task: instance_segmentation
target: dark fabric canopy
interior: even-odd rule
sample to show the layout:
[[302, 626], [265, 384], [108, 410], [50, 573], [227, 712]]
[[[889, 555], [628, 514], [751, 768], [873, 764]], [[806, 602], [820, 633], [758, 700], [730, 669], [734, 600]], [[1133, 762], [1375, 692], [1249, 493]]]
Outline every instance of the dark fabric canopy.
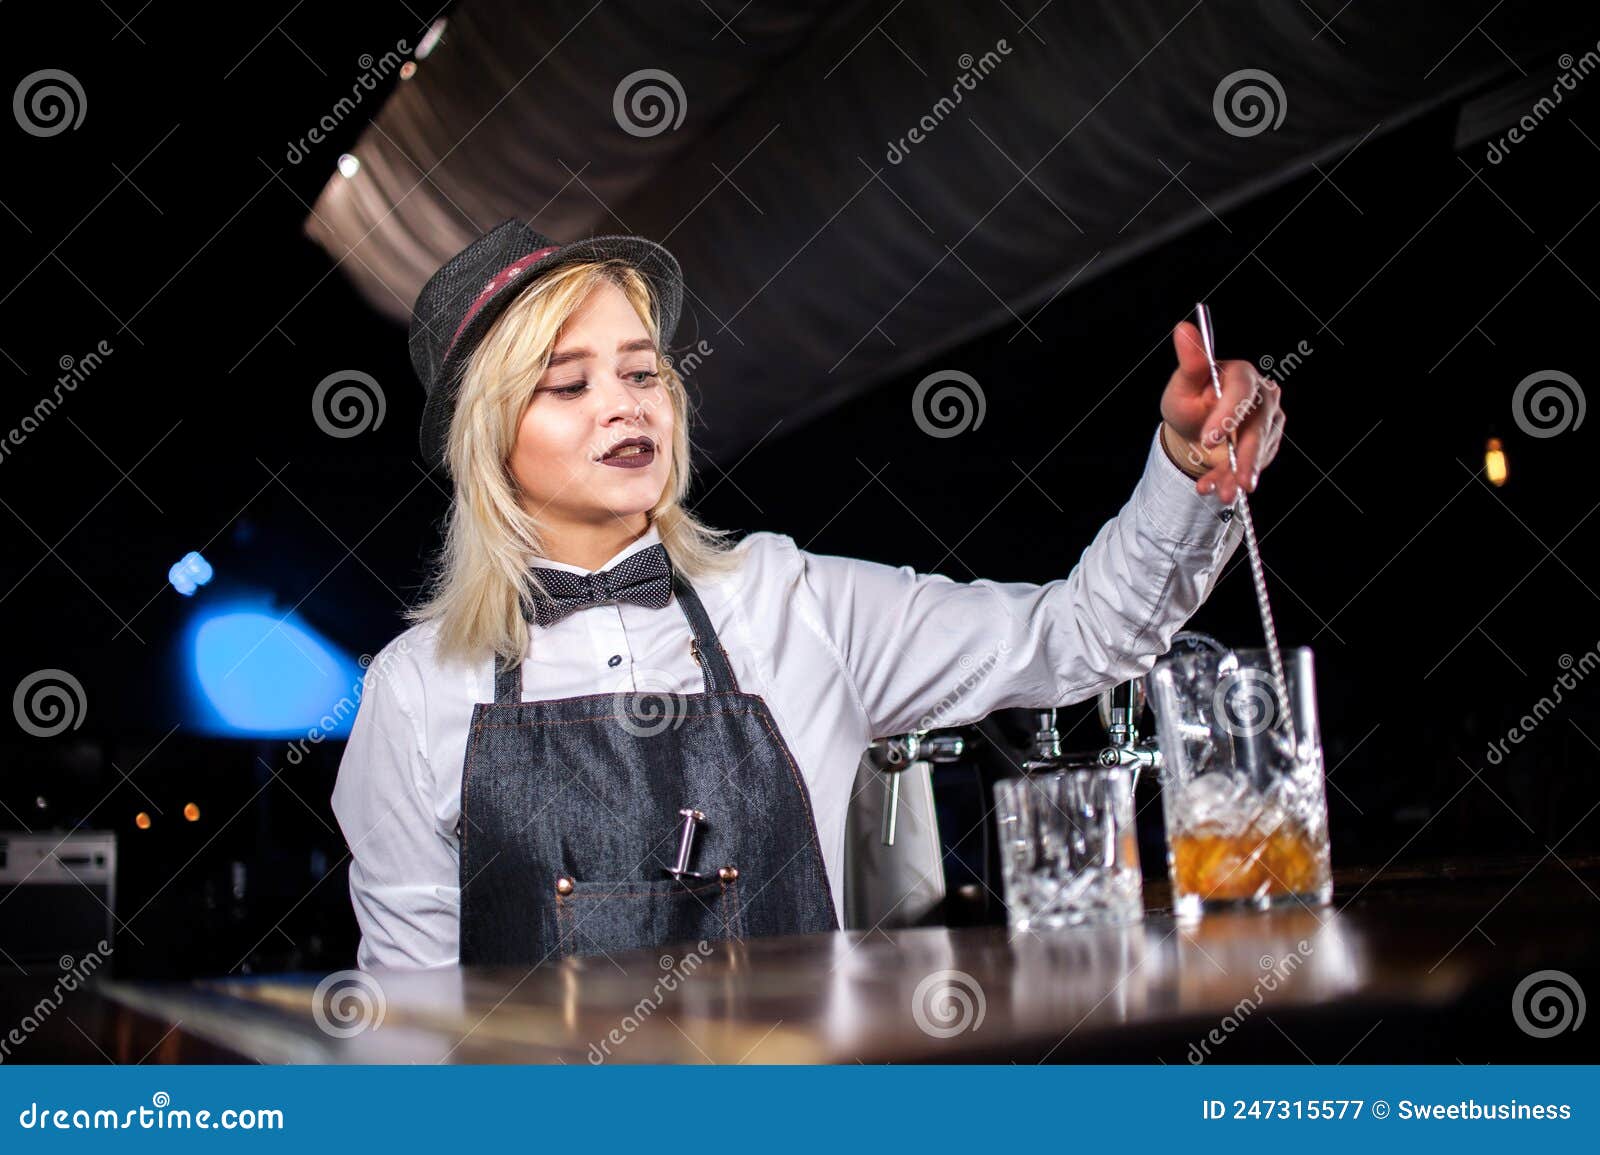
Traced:
[[813, 3], [628, 0], [538, 5], [468, 0], [451, 14], [444, 40], [392, 94], [353, 150], [362, 166], [355, 180], [331, 179], [305, 226], [380, 311], [403, 320], [427, 275], [473, 236], [512, 215], [563, 241], [612, 232], [640, 233], [671, 247], [685, 270], [689, 295], [674, 351], [701, 403], [701, 448], [722, 460], [735, 457], [784, 422], [790, 427], [995, 325], [1027, 322], [1047, 301], [1081, 288], [1118, 262], [1437, 106], [1519, 72], [1554, 71], [1558, 53], [1591, 49], [1572, 13], [1543, 5], [1487, 32], [1480, 7], [1444, 1], [1379, 4], [1090, 0], [1014, 3]]

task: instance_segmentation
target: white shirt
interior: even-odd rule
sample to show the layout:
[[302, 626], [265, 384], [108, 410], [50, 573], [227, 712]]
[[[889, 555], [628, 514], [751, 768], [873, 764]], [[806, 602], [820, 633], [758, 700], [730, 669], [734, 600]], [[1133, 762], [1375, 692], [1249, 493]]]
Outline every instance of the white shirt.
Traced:
[[[1202, 497], [1160, 446], [1159, 429], [1132, 497], [1100, 530], [1068, 577], [1041, 584], [979, 580], [967, 583], [859, 559], [807, 553], [788, 536], [758, 531], [738, 542], [736, 571], [694, 583], [729, 657], [741, 690], [764, 698], [809, 790], [836, 909], [843, 912], [845, 819], [860, 755], [873, 738], [969, 723], [1003, 707], [1064, 707], [1147, 671], [1204, 599], [1243, 531], [1215, 495]], [[360, 966], [443, 966], [457, 963], [459, 923], [457, 817], [469, 722], [475, 703], [494, 701], [492, 662], [440, 664], [430, 623], [404, 631], [373, 659], [332, 797], [332, 806], [351, 851], [350, 890], [361, 933]], [[639, 689], [691, 694], [705, 691], [701, 670], [689, 651], [692, 631], [676, 598], [661, 610], [620, 603], [585, 608], [533, 633], [522, 673], [525, 701]], [[654, 527], [600, 568], [660, 540]], [[582, 567], [541, 560], [538, 564], [583, 573]]]

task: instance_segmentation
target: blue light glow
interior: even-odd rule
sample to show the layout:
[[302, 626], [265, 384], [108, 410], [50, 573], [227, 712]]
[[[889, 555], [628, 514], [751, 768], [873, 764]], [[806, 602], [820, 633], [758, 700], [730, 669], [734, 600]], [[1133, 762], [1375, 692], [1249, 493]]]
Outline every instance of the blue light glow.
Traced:
[[213, 568], [197, 551], [191, 551], [169, 569], [168, 577], [170, 582], [179, 593], [185, 596], [192, 596], [198, 587], [208, 583], [213, 576]]
[[245, 736], [306, 738], [313, 730], [323, 738], [347, 738], [359, 698], [363, 670], [341, 650], [291, 613], [283, 616], [258, 603], [244, 606], [236, 603], [195, 619], [188, 647], [192, 663], [192, 723], [208, 733]]

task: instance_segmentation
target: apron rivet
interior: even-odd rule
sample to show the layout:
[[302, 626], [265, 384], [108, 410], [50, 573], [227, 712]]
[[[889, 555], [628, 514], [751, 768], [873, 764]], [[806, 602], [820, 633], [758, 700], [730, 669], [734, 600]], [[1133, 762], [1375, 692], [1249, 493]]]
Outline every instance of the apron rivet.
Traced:
[[569, 877], [560, 875], [557, 879], [555, 888], [558, 895], [566, 896], [572, 894], [575, 887], [573, 880]]
[[718, 876], [721, 881], [726, 883], [735, 881], [739, 877], [739, 872], [737, 868], [732, 866], [723, 866], [718, 871]]

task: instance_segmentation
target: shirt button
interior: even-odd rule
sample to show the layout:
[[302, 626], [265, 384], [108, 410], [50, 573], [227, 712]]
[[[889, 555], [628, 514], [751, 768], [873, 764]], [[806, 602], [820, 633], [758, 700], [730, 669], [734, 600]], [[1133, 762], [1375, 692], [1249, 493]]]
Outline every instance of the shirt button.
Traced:
[[621, 663], [622, 659], [621, 655], [612, 655], [608, 661], [608, 665], [613, 668], [617, 666]]

